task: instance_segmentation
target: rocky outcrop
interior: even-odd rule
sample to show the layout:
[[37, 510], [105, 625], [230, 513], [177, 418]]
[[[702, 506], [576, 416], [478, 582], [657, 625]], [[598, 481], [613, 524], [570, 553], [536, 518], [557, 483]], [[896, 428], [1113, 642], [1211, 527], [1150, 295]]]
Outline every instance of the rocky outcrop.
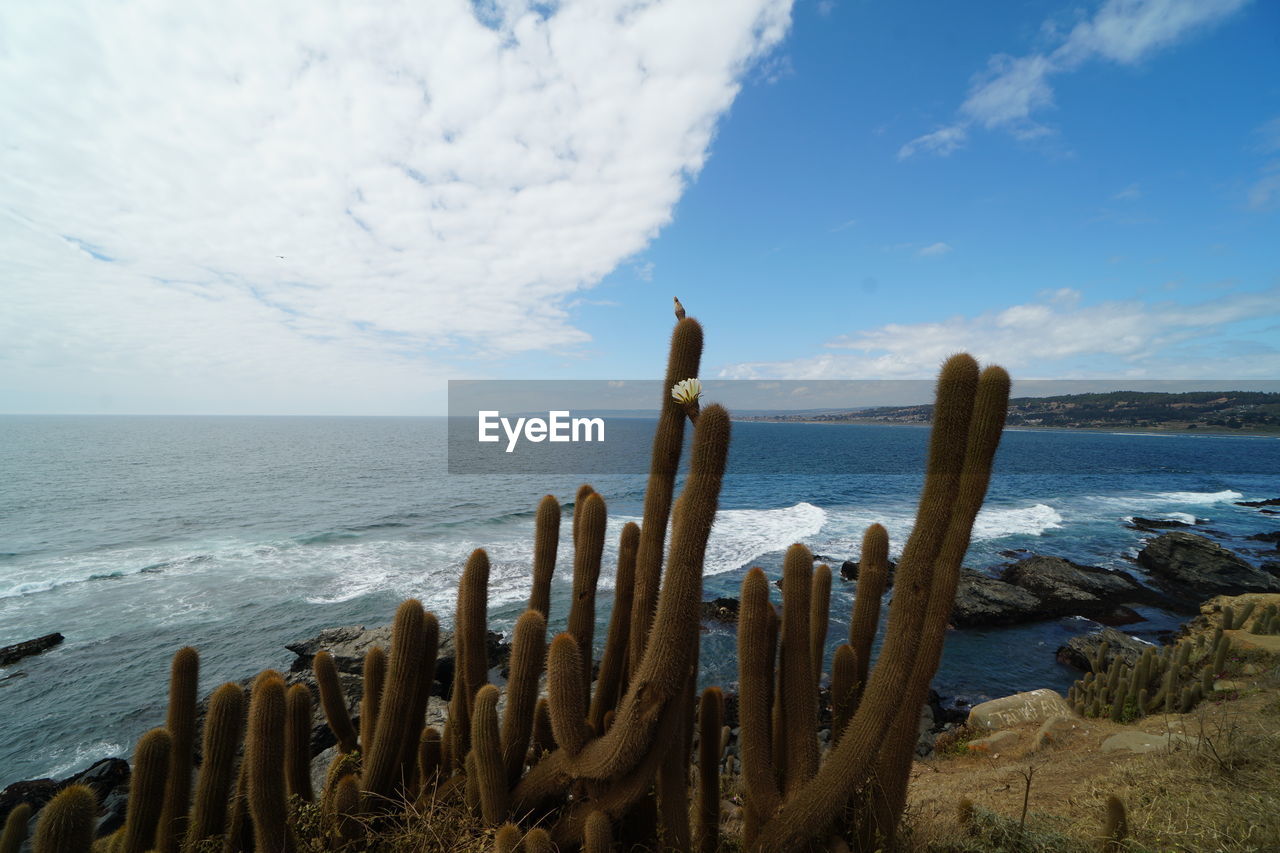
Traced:
[[1100, 646], [1105, 641], [1108, 645], [1108, 653], [1104, 659], [1108, 662], [1118, 658], [1131, 667], [1135, 665], [1149, 644], [1109, 627], [1098, 632], [1072, 637], [1065, 645], [1058, 648], [1056, 658], [1058, 662], [1082, 671], [1090, 670], [1090, 660], [1096, 657]]
[[719, 597], [710, 601], [702, 602], [700, 611], [701, 619], [705, 621], [712, 621], [727, 624], [733, 624], [737, 622], [739, 609], [739, 599]]
[[1144, 586], [1127, 573], [1078, 564], [1059, 557], [1031, 556], [1005, 567], [998, 579], [969, 569], [963, 569], [951, 621], [958, 627], [997, 626], [1070, 616], [1085, 616], [1106, 624], [1116, 625], [1139, 621], [1143, 618], [1124, 605], [1128, 603], [1159, 604], [1163, 600], [1160, 595]]
[[[858, 578], [860, 567], [860, 561], [845, 560], [840, 567], [840, 576], [845, 580], [853, 581]], [[888, 577], [886, 583], [889, 587], [892, 585], [894, 574], [896, 570], [896, 563], [893, 561], [888, 561]]]
[[1054, 690], [1044, 688], [988, 701], [972, 707], [967, 723], [972, 728], [992, 730], [1030, 722], [1042, 722], [1051, 717], [1062, 715], [1073, 715], [1073, 711], [1062, 696]]
[[[1175, 519], [1154, 519], [1134, 516], [1128, 520], [1130, 526], [1143, 531], [1156, 531], [1168, 529], [1176, 529], [1193, 527], [1190, 523]], [[1196, 523], [1200, 523], [1199, 518]]]
[[1280, 506], [1280, 497], [1255, 501], [1241, 501], [1235, 502], [1235, 505], [1245, 507], [1254, 508], [1258, 508], [1274, 506]]
[[55, 632], [38, 638], [7, 646], [0, 647], [0, 666], [8, 666], [23, 658], [41, 653], [63, 642], [65, 637], [60, 633]]
[[[0, 824], [13, 808], [22, 803], [27, 803], [35, 813], [63, 789], [72, 785], [86, 785], [92, 789], [100, 805], [95, 835], [99, 837], [109, 834], [123, 825], [126, 811], [130, 769], [127, 762], [119, 758], [105, 758], [96, 762], [87, 769], [62, 780], [43, 779], [15, 782], [0, 792]], [[37, 818], [33, 814], [32, 829]]]
[[1254, 592], [1280, 592], [1280, 580], [1269, 573], [1255, 567], [1224, 547], [1202, 536], [1181, 531], [1171, 531], [1150, 540], [1137, 556], [1137, 562], [1150, 573], [1154, 581], [1172, 602], [1184, 610], [1194, 612], [1202, 601], [1215, 595]]

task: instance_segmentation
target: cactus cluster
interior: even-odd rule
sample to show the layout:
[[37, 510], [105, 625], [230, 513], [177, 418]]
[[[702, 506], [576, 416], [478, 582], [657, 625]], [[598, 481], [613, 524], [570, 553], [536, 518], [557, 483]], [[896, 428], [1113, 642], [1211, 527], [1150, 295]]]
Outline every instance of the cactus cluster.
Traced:
[[[1257, 635], [1271, 635], [1280, 634], [1280, 611], [1275, 604], [1268, 604], [1248, 626], [1248, 632]], [[1240, 627], [1244, 626], [1254, 609], [1252, 601], [1246, 608], [1246, 612], [1242, 614], [1240, 621]]]
[[[561, 504], [547, 495], [536, 511], [531, 590], [527, 608], [515, 624], [506, 694], [488, 681], [486, 645], [489, 560], [484, 550], [473, 551], [461, 575], [454, 618], [455, 663], [445, 730], [423, 727], [439, 646], [439, 623], [417, 600], [404, 601], [396, 611], [390, 648], [367, 652], [359, 726], [351, 719], [332, 656], [323, 650], [313, 658], [320, 703], [339, 748], [320, 791], [312, 793], [309, 771], [310, 692], [269, 670], [257, 676], [248, 697], [232, 683], [212, 695], [203, 733], [204, 760], [190, 796], [197, 656], [186, 648], [175, 658], [167, 728], [148, 733], [139, 744], [126, 826], [100, 845], [109, 850], [297, 850], [290, 805], [318, 798], [328, 850], [358, 850], [366, 833], [400, 823], [438, 798], [453, 797], [495, 832], [495, 851], [611, 850], [615, 845], [711, 852], [722, 844], [721, 790], [726, 769], [725, 697], [717, 687], [696, 692], [704, 554], [717, 509], [730, 441], [730, 416], [720, 405], [691, 405], [664, 391], [641, 522], [621, 528], [613, 605], [598, 675], [593, 678], [597, 595], [607, 524], [606, 499], [585, 485], [574, 499], [571, 531], [573, 596], [564, 631], [548, 641], [549, 591], [561, 538]], [[815, 844], [870, 851], [890, 843], [904, 806], [920, 708], [939, 662], [962, 559], [984, 498], [1007, 407], [1009, 376], [961, 354], [947, 361], [940, 376], [924, 486], [912, 534], [902, 549], [882, 650], [872, 666], [872, 649], [888, 574], [889, 535], [877, 524], [867, 530], [848, 637], [830, 658], [833, 740], [826, 752], [818, 740], [819, 684], [826, 661], [831, 575], [802, 544], [786, 552], [780, 611], [762, 570], [753, 568], [743, 581], [738, 633], [740, 774], [731, 775], [745, 801], [742, 846], [761, 853], [801, 850]], [[69, 788], [43, 811], [35, 853], [89, 851], [95, 807], [91, 793]], [[703, 329], [678, 304], [664, 389], [699, 374]], [[687, 427], [693, 425], [691, 458], [678, 500], [675, 493]], [[1148, 661], [1147, 681], [1160, 678]]]
[[[1149, 645], [1132, 665], [1118, 655], [1112, 655], [1109, 643], [1103, 641], [1089, 660], [1090, 670], [1068, 689], [1067, 700], [1079, 715], [1089, 717], [1108, 717], [1115, 722], [1125, 722], [1155, 713], [1186, 713], [1213, 692], [1215, 680], [1225, 672], [1230, 642], [1219, 627], [1207, 641], [1203, 634], [1195, 639], [1185, 638], [1174, 644], [1160, 649]], [[1224, 615], [1224, 626], [1232, 618], [1228, 607]]]

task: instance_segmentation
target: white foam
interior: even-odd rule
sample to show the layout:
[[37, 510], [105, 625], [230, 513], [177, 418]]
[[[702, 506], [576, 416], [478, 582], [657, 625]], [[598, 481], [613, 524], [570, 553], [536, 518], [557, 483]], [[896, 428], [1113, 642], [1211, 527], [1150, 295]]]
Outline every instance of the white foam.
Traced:
[[806, 502], [801, 502], [790, 507], [762, 510], [726, 510], [718, 513], [708, 542], [704, 567], [705, 574], [710, 575], [733, 571], [765, 554], [784, 550], [792, 544], [817, 535], [827, 520], [827, 511]]
[[1061, 528], [1063, 519], [1060, 513], [1049, 505], [1038, 503], [1032, 506], [1007, 508], [995, 507], [988, 507], [979, 512], [974, 524], [973, 538], [979, 540], [989, 540], [1018, 535], [1040, 536], [1047, 530]]
[[1234, 501], [1243, 499], [1243, 494], [1233, 490], [1223, 490], [1215, 492], [1189, 492], [1183, 491], [1159, 493], [1155, 493], [1150, 496], [1166, 503], [1201, 504], [1213, 504]]
[[63, 748], [56, 748], [50, 751], [50, 761], [60, 762], [51, 770], [47, 772], [47, 776], [56, 779], [87, 768], [91, 764], [108, 757], [121, 757], [124, 753], [122, 744], [103, 741], [76, 745], [73, 749]]

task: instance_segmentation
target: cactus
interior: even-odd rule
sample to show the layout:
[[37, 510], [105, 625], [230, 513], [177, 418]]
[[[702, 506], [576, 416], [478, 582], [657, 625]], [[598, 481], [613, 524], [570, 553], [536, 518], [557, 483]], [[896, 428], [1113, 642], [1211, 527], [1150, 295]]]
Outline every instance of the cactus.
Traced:
[[213, 693], [209, 703], [203, 734], [202, 763], [188, 829], [189, 846], [206, 839], [222, 835], [226, 829], [228, 801], [234, 780], [236, 757], [243, 733], [245, 712], [243, 688], [234, 683], [225, 683]]
[[1123, 801], [1114, 795], [1109, 795], [1106, 802], [1106, 810], [1102, 827], [1102, 850], [1106, 853], [1120, 853], [1124, 848], [1124, 844], [1128, 836], [1128, 826], [1127, 813]]
[[360, 788], [358, 778], [351, 773], [341, 777], [336, 784], [333, 800], [335, 818], [334, 825], [334, 835], [331, 846], [335, 850], [347, 850], [363, 836], [363, 826], [359, 820], [360, 806]]
[[784, 559], [781, 658], [779, 670], [782, 726], [785, 738], [784, 765], [777, 769], [782, 770], [784, 795], [792, 794], [811, 779], [818, 766], [817, 730], [818, 708], [810, 638], [806, 629], [810, 608], [809, 598], [812, 586], [813, 560], [809, 548], [796, 544], [789, 547]]
[[538, 697], [538, 681], [543, 669], [546, 647], [546, 622], [542, 612], [530, 608], [517, 620], [513, 635], [507, 702], [502, 721], [501, 738], [502, 762], [505, 768], [508, 788], [515, 785], [524, 769], [534, 723], [534, 712]]
[[519, 845], [522, 833], [519, 827], [511, 823], [505, 823], [495, 832], [493, 848], [494, 853], [514, 853]]
[[561, 512], [559, 503], [553, 495], [546, 495], [540, 500], [535, 519], [533, 582], [528, 608], [540, 612], [545, 620], [549, 614], [550, 586], [554, 571], [557, 557]]
[[373, 743], [366, 756], [362, 781], [363, 793], [362, 810], [367, 812], [381, 809], [385, 800], [391, 796], [406, 759], [410, 757], [416, 763], [418, 738], [415, 734], [411, 747], [406, 744], [406, 732], [414, 731], [410, 721], [418, 700], [417, 692], [425, 667], [424, 657], [430, 656], [434, 660], [438, 639], [438, 624], [433, 614], [426, 614], [419, 600], [409, 598], [398, 607], [393, 627], [391, 656]]
[[720, 787], [719, 765], [722, 752], [721, 731], [724, 713], [724, 699], [721, 690], [716, 687], [709, 687], [701, 694], [698, 717], [699, 731], [699, 782], [698, 819], [696, 831], [697, 846], [701, 853], [715, 853], [719, 847]]
[[616, 706], [619, 694], [625, 689], [624, 679], [628, 648], [635, 576], [636, 557], [640, 533], [639, 526], [629, 521], [621, 530], [615, 586], [614, 606], [611, 613], [605, 648], [598, 676], [596, 691], [590, 706], [589, 719], [597, 734], [603, 734], [605, 727], [605, 718]]
[[509, 790], [506, 770], [503, 761], [496, 706], [499, 696], [498, 688], [493, 685], [486, 685], [477, 692], [472, 720], [472, 756], [476, 778], [476, 783], [483, 819], [490, 826], [496, 825], [506, 818], [509, 801]]
[[748, 820], [747, 844], [753, 840], [753, 823], [770, 815], [775, 811], [781, 799], [772, 751], [772, 689], [774, 674], [775, 649], [771, 630], [777, 618], [769, 598], [768, 582], [761, 568], [752, 568], [743, 580], [740, 597], [738, 635], [740, 750]]
[[663, 551], [683, 442], [686, 414], [682, 406], [671, 397], [669, 391], [677, 383], [685, 379], [698, 376], [703, 345], [702, 326], [694, 318], [679, 318], [672, 335], [667, 368], [662, 391], [661, 410], [654, 438], [650, 471], [645, 494], [640, 537], [637, 554], [635, 593], [633, 599], [628, 670], [635, 674], [639, 670], [653, 623], [663, 565]]
[[816, 689], [821, 680], [828, 631], [832, 577], [830, 567], [821, 563], [813, 570], [810, 594], [810, 613], [808, 619], [810, 634], [810, 660]]
[[585, 710], [582, 702], [584, 677], [579, 644], [577, 638], [566, 632], [556, 636], [552, 642], [548, 656], [548, 698], [555, 741], [571, 757], [577, 755], [591, 738], [592, 733], [585, 719]]
[[1225, 606], [1222, 611], [1221, 626], [1223, 630], [1233, 630], [1237, 625], [1235, 618], [1235, 612], [1233, 606]]
[[833, 660], [831, 686], [832, 706], [832, 722], [831, 735], [833, 744], [838, 742], [852, 714], [856, 687], [856, 674], [858, 666], [857, 656], [852, 645], [845, 643], [836, 648]]
[[860, 560], [854, 606], [850, 626], [849, 643], [855, 654], [856, 667], [853, 680], [855, 693], [850, 710], [851, 714], [866, 683], [872, 647], [879, 619], [882, 597], [887, 583], [889, 542], [886, 529], [879, 524], [872, 524], [864, 533], [860, 554]]
[[1218, 640], [1214, 650], [1213, 659], [1213, 670], [1215, 675], [1225, 674], [1227, 657], [1230, 647], [1230, 642], [1225, 636], [1221, 636]]
[[606, 504], [600, 495], [594, 492], [574, 508], [575, 544], [572, 600], [566, 630], [577, 639], [583, 672], [581, 688], [583, 711], [589, 706], [595, 618], [595, 600], [603, 550], [607, 519]]
[[[90, 853], [92, 847], [98, 806], [94, 793], [88, 786], [74, 785], [65, 788], [40, 810], [32, 845], [33, 853]], [[154, 792], [158, 801], [163, 789]]]
[[311, 754], [311, 724], [312, 716], [311, 695], [309, 690], [304, 684], [294, 684], [286, 693], [285, 740], [285, 777], [287, 794], [295, 795], [307, 803], [313, 800], [310, 768]]
[[175, 654], [171, 667], [169, 699], [166, 727], [172, 739], [163, 808], [155, 841], [156, 849], [161, 853], [176, 853], [185, 832], [190, 799], [195, 726], [199, 657], [195, 649], [185, 646]]
[[31, 806], [25, 802], [17, 804], [10, 812], [6, 819], [3, 832], [0, 836], [0, 853], [18, 853], [21, 846], [27, 837], [28, 825], [32, 812]]
[[440, 731], [434, 727], [428, 727], [423, 733], [419, 744], [418, 757], [418, 771], [422, 786], [421, 795], [424, 797], [434, 791], [439, 781], [439, 775], [443, 766], [442, 740]]
[[456, 609], [454, 638], [456, 653], [452, 692], [450, 697], [449, 722], [446, 732], [449, 736], [449, 750], [455, 762], [462, 760], [470, 748], [470, 715], [475, 693], [487, 680], [486, 626], [487, 618], [486, 612], [490, 566], [487, 554], [483, 549], [476, 549], [469, 557], [459, 585]]
[[612, 827], [608, 815], [600, 811], [595, 811], [590, 814], [585, 823], [582, 844], [584, 853], [609, 853], [612, 843]]
[[350, 753], [357, 749], [357, 735], [350, 718], [344, 694], [341, 687], [335, 663], [327, 650], [321, 650], [314, 656], [312, 664], [326, 719], [330, 728], [337, 739], [339, 751], [343, 753]]
[[372, 745], [376, 731], [376, 724], [380, 708], [381, 694], [384, 687], [387, 661], [385, 651], [379, 646], [372, 646], [365, 654], [362, 670], [362, 695], [360, 705], [360, 719], [359, 748], [366, 753]]
[[549, 703], [547, 697], [540, 697], [535, 705], [534, 716], [534, 724], [532, 736], [532, 749], [535, 759], [540, 758], [542, 754], [555, 750], [557, 746], [550, 714]]
[[962, 829], [968, 834], [973, 834], [976, 828], [974, 823], [975, 813], [975, 806], [971, 799], [967, 797], [963, 797], [959, 802], [957, 806], [957, 821]]
[[527, 833], [524, 839], [524, 853], [552, 853], [552, 845], [550, 837], [544, 829], [538, 828], [534, 828]]
[[256, 849], [276, 853], [291, 853], [296, 847], [288, 823], [288, 808], [284, 774], [285, 746], [286, 691], [283, 678], [273, 670], [266, 670], [255, 679], [251, 696], [244, 762], [247, 766], [248, 804], [252, 820]]

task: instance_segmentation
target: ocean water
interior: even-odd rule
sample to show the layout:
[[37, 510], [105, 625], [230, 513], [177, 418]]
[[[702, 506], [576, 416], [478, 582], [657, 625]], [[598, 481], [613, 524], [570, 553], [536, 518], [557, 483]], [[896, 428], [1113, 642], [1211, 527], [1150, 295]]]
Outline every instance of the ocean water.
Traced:
[[[492, 629], [510, 629], [528, 593], [534, 507], [544, 493], [564, 501], [566, 530], [579, 478], [446, 474], [444, 418], [0, 417], [0, 646], [60, 630], [64, 645], [0, 671], [0, 786], [25, 778], [66, 775], [106, 755], [128, 756], [138, 735], [163, 721], [169, 658], [183, 644], [201, 650], [201, 691], [293, 660], [283, 645], [335, 625], [386, 623], [403, 597], [418, 596], [449, 627], [457, 578], [470, 550], [485, 546], [492, 560], [489, 612]], [[966, 565], [997, 568], [1015, 548], [1128, 570], [1145, 535], [1124, 524], [1133, 515], [1184, 520], [1257, 561], [1269, 546], [1243, 537], [1280, 527], [1280, 518], [1233, 505], [1236, 500], [1280, 496], [1280, 440], [1261, 438], [1010, 431], [1004, 437], [989, 498], [978, 520]], [[736, 595], [745, 569], [758, 564], [776, 576], [784, 549], [796, 540], [837, 561], [856, 557], [862, 531], [873, 521], [887, 525], [895, 557], [911, 528], [928, 430], [906, 427], [741, 423], [736, 423], [729, 470], [706, 560], [705, 596]], [[950, 632], [936, 688], [971, 702], [1035, 687], [1065, 688], [1075, 674], [1054, 662], [1054, 650], [1071, 635], [1097, 628], [1085, 619], [1066, 619], [1024, 627]], [[641, 515], [644, 477], [613, 475], [593, 478], [609, 507], [610, 536], [600, 585], [611, 589], [618, 529]], [[728, 685], [736, 679], [732, 628], [709, 626], [703, 636], [703, 680]], [[855, 584], [835, 581], [829, 649], [845, 637]], [[564, 626], [571, 556], [564, 542], [554, 588], [552, 628]], [[785, 459], [787, 475], [733, 474], [734, 466], [763, 454]], [[1147, 608], [1148, 621], [1126, 629], [1147, 638], [1176, 626], [1180, 617]], [[597, 636], [602, 642], [610, 597], [604, 594]], [[850, 473], [849, 458], [865, 460], [865, 473]]]

